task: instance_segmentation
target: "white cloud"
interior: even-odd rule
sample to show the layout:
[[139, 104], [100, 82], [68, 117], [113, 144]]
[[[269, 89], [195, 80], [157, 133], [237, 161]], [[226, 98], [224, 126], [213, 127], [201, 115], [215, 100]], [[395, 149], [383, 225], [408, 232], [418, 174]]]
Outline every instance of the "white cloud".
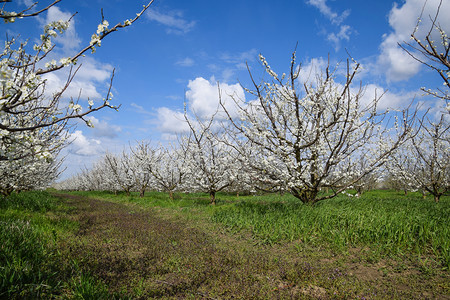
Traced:
[[321, 57], [317, 58], [314, 58], [305, 64], [302, 65], [300, 71], [298, 79], [302, 85], [304, 83], [309, 83], [314, 85], [316, 80], [317, 76], [321, 76], [321, 75], [325, 70], [328, 64], [326, 60]]
[[385, 73], [387, 81], [399, 81], [406, 80], [418, 73], [420, 69], [421, 65], [420, 63], [410, 56], [402, 49], [398, 45], [399, 39], [400, 38], [392, 34], [391, 34], [384, 37], [384, 40], [380, 46], [381, 51], [380, 55], [378, 59], [378, 65]]
[[103, 156], [107, 152], [114, 153], [118, 153], [127, 147], [127, 142], [122, 142], [117, 139], [112, 139], [103, 137], [93, 138], [89, 136], [92, 132], [95, 137], [94, 129], [88, 128], [87, 131], [77, 130], [71, 134], [70, 139], [74, 141], [61, 151], [61, 157], [65, 157], [62, 168], [66, 169], [62, 175], [62, 178], [67, 178], [79, 172], [81, 168], [85, 167], [89, 168]]
[[334, 11], [328, 6], [326, 2], [328, 0], [308, 0], [307, 3], [319, 9], [320, 12], [326, 17], [334, 24], [338, 25], [342, 23], [345, 18], [350, 14], [350, 11], [348, 10], [345, 11], [340, 15]]
[[[113, 67], [108, 64], [102, 64], [90, 57], [86, 57], [80, 61], [82, 65], [76, 74], [70, 85], [63, 94], [64, 98], [72, 98], [76, 99], [80, 96], [81, 100], [86, 100], [89, 98], [93, 100], [100, 100], [106, 96], [101, 94], [99, 90], [105, 86], [109, 80], [112, 73]], [[66, 84], [69, 74], [69, 69], [65, 68], [61, 70], [43, 75], [43, 79], [47, 79], [46, 93], [50, 96], [55, 93], [60, 91], [62, 87]]]
[[179, 95], [169, 95], [165, 97], [166, 99], [173, 100], [180, 100], [181, 98], [181, 96]]
[[32, 0], [21, 0], [18, 2], [26, 6], [27, 8], [32, 6], [34, 3], [34, 1]]
[[[376, 98], [381, 97], [378, 103], [378, 110], [381, 111], [388, 109], [402, 109], [412, 102], [412, 100], [420, 94], [420, 91], [412, 91], [406, 92], [404, 91], [396, 93], [388, 91], [381, 86], [373, 83], [369, 83], [363, 87], [360, 103], [364, 106], [368, 105]], [[321, 57], [318, 58], [314, 58], [305, 64], [303, 64], [299, 74], [299, 81], [301, 85], [306, 82], [313, 85], [315, 88], [316, 84], [316, 77], [322, 77], [328, 64], [328, 61]], [[339, 66], [336, 72], [337, 77], [335, 83], [338, 88], [342, 90], [344, 87], [346, 70]], [[352, 95], [356, 95], [359, 91], [359, 86], [355, 77], [351, 86]], [[333, 70], [334, 64], [330, 61], [330, 69]], [[360, 75], [356, 77], [361, 78], [361, 73]], [[340, 81], [342, 79], [344, 82]]]
[[86, 118], [86, 119], [90, 120], [94, 127], [94, 128], [91, 129], [94, 136], [96, 137], [103, 138], [103, 137], [108, 138], [115, 138], [119, 135], [117, 134], [123, 130], [120, 126], [109, 124], [108, 122], [99, 120], [93, 116], [90, 116]]
[[[195, 120], [197, 116], [201, 120], [206, 120], [212, 117], [213, 114], [220, 110], [219, 99], [219, 88], [213, 77], [210, 81], [200, 77], [189, 81], [188, 88], [186, 95], [188, 115], [190, 120]], [[151, 122], [157, 125], [157, 129], [162, 133], [161, 138], [167, 140], [173, 139], [176, 134], [189, 132], [189, 127], [184, 116], [184, 112], [176, 111], [166, 107], [161, 107], [157, 109], [157, 118]], [[222, 100], [229, 113], [233, 116], [237, 116], [237, 109], [232, 98], [239, 99], [245, 101], [245, 96], [243, 88], [238, 84], [231, 84], [221, 83], [220, 86]], [[218, 120], [226, 118], [222, 110], [222, 113], [216, 115]]]
[[154, 113], [144, 108], [144, 107], [133, 102], [133, 103], [130, 104], [131, 107], [133, 107], [133, 112], [141, 114], [154, 116]]
[[345, 10], [341, 15], [331, 9], [326, 2], [328, 0], [308, 0], [305, 2], [319, 9], [320, 13], [330, 20], [333, 25], [333, 28], [337, 26], [339, 28], [339, 32], [332, 32], [330, 33], [325, 30], [326, 39], [334, 45], [335, 52], [339, 50], [341, 42], [344, 40], [348, 41], [350, 39], [350, 35], [354, 30], [348, 25], [342, 24], [345, 19], [350, 15], [350, 10]]
[[133, 107], [138, 110], [136, 111], [138, 112], [146, 110], [144, 108], [144, 107], [137, 104], [133, 102], [134, 103], [132, 103], [129, 105]]
[[341, 25], [340, 27], [340, 31], [337, 33], [329, 33], [327, 36], [327, 40], [333, 43], [335, 51], [338, 51], [340, 48], [340, 44], [342, 40], [344, 40], [349, 41], [352, 30], [350, 26], [346, 25]]
[[234, 64], [238, 65], [247, 62], [251, 62], [255, 60], [257, 56], [258, 53], [256, 49], [250, 49], [250, 50], [232, 54], [228, 53], [223, 53], [219, 56], [221, 60], [225, 61], [227, 63]]
[[193, 66], [195, 62], [194, 61], [192, 58], [187, 57], [183, 59], [176, 62], [175, 65], [181, 66], [184, 67], [189, 67]]
[[103, 152], [101, 145], [101, 141], [94, 139], [90, 139], [84, 136], [82, 130], [77, 130], [69, 136], [73, 142], [69, 145], [67, 149], [68, 149], [69, 153], [78, 155], [83, 156], [94, 156], [98, 155]]
[[[421, 92], [419, 91], [414, 91], [395, 93], [386, 90], [382, 87], [378, 85], [374, 84], [369, 84], [364, 87], [363, 94], [361, 100], [362, 105], [368, 105], [376, 98], [381, 97], [378, 103], [377, 109], [380, 111], [383, 111], [387, 109], [404, 109], [407, 105], [411, 103], [416, 96]], [[354, 87], [351, 92], [356, 93], [357, 91]]]
[[232, 53], [226, 52], [219, 54], [215, 60], [218, 64], [214, 63], [206, 65], [212, 72], [216, 74], [220, 74], [220, 78], [219, 78], [221, 82], [227, 82], [236, 80], [236, 72], [247, 69], [246, 63], [254, 62], [258, 56], [258, 51], [254, 48], [246, 51]]
[[319, 9], [320, 12], [324, 15], [331, 19], [333, 19], [337, 17], [337, 13], [333, 12], [330, 7], [326, 4], [326, 0], [308, 0], [307, 3], [314, 6]]
[[206, 118], [214, 114], [218, 108], [219, 104], [219, 97], [217, 84], [212, 84], [207, 80], [201, 77], [199, 77], [194, 80], [190, 80], [188, 86], [189, 90], [186, 93], [186, 97], [188, 101], [189, 105], [189, 109], [202, 118]]
[[210, 81], [209, 81], [201, 77], [199, 77], [194, 80], [189, 81], [188, 87], [189, 89], [186, 93], [186, 98], [188, 101], [188, 108], [201, 118], [209, 118], [220, 108], [219, 99], [219, 89], [220, 87], [222, 101], [227, 109], [232, 115], [236, 115], [236, 109], [233, 98], [239, 100], [245, 100], [245, 94], [243, 88], [238, 84], [231, 84], [222, 83], [218, 86], [213, 77]]
[[[416, 26], [419, 17], [423, 9], [422, 21], [416, 34], [419, 39], [423, 39], [430, 29], [431, 23], [430, 19], [435, 17], [440, 0], [429, 0], [425, 2], [422, 0], [406, 0], [401, 7], [395, 3], [389, 14], [389, 23], [393, 31], [383, 36], [383, 41], [380, 47], [380, 54], [378, 58], [378, 66], [381, 70], [385, 70], [386, 77], [388, 81], [398, 81], [405, 80], [410, 78], [419, 72], [421, 64], [408, 55], [404, 50], [399, 47], [398, 43], [409, 42], [411, 34]], [[450, 32], [450, 20], [444, 12], [450, 11], [450, 0], [442, 1], [440, 12], [439, 24], [446, 32]]]
[[224, 70], [223, 68], [221, 75], [222, 81], [226, 82], [232, 80], [235, 75], [235, 71], [233, 69], [229, 68], [225, 68]]
[[166, 107], [161, 107], [157, 109], [157, 128], [160, 132], [168, 134], [181, 133], [189, 132], [189, 127], [185, 120], [183, 112], [175, 111], [170, 109]]
[[216, 64], [208, 64], [207, 66], [210, 71], [214, 73], [219, 71], [220, 69], [220, 67]]
[[100, 82], [109, 81], [113, 70], [113, 66], [106, 64], [101, 63], [97, 61], [91, 57], [86, 57], [79, 62], [83, 65], [77, 73], [76, 79], [80, 79], [86, 81], [93, 81]]
[[166, 32], [168, 33], [183, 34], [187, 33], [193, 29], [196, 23], [195, 21], [188, 21], [183, 18], [183, 12], [175, 10], [167, 13], [162, 13], [154, 9], [151, 9], [147, 11], [146, 15], [149, 20], [155, 21], [167, 27]]

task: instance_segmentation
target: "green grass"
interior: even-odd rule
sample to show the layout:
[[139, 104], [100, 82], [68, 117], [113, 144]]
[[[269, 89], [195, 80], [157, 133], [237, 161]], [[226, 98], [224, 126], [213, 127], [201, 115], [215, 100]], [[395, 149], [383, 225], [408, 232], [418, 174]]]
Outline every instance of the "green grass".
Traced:
[[298, 241], [299, 245], [307, 243], [317, 244], [324, 243], [342, 249], [368, 246], [384, 254], [400, 254], [404, 252], [414, 253], [418, 255], [427, 254], [433, 254], [441, 259], [445, 267], [450, 267], [450, 228], [447, 223], [450, 218], [450, 202], [448, 198], [437, 204], [420, 198], [399, 196], [394, 193], [383, 193], [377, 192], [368, 194], [360, 198], [341, 197], [321, 202], [314, 206], [300, 204], [286, 197], [264, 202], [257, 200], [242, 201], [234, 205], [229, 205], [217, 208], [212, 215], [213, 220], [224, 224], [232, 230], [239, 231], [243, 229], [250, 230], [254, 237], [266, 243], [281, 243], [285, 241]]
[[[207, 291], [223, 291], [229, 279], [233, 284], [247, 280], [238, 291], [227, 290], [228, 295], [249, 295], [257, 291], [262, 295], [271, 295], [294, 292], [314, 296], [322, 290], [313, 287], [321, 287], [330, 295], [353, 298], [368, 295], [370, 288], [384, 296], [422, 297], [421, 292], [425, 289], [437, 298], [450, 289], [443, 278], [448, 278], [450, 238], [448, 222], [450, 215], [450, 197], [444, 196], [438, 204], [413, 193], [407, 196], [391, 191], [374, 191], [357, 198], [343, 196], [306, 206], [290, 195], [269, 194], [237, 197], [233, 194], [219, 193], [216, 206], [209, 205], [209, 195], [200, 193], [176, 194], [172, 201], [165, 193], [149, 192], [141, 199], [135, 192], [130, 196], [105, 192], [71, 192], [79, 197], [60, 199], [46, 192], [27, 192], [0, 199], [0, 298], [16, 299], [31, 298], [117, 299], [151, 296], [187, 295], [192, 292], [192, 298], [203, 295]], [[408, 288], [418, 287], [409, 292], [398, 290], [404, 284], [402, 280], [408, 280]], [[359, 277], [378, 278], [372, 286]], [[109, 200], [103, 202], [90, 199], [83, 196]], [[253, 256], [253, 251], [267, 256]], [[215, 279], [225, 281], [216, 285]], [[205, 290], [196, 290], [204, 284]]]
[[79, 217], [81, 232], [78, 237], [82, 241], [71, 253], [85, 253], [83, 264], [93, 275], [86, 278], [77, 277], [78, 289], [71, 287], [72, 295], [95, 294], [99, 299], [113, 290], [121, 297], [166, 297], [185, 296], [193, 299], [200, 296], [223, 297], [239, 297], [257, 295], [261, 298], [320, 297], [361, 299], [366, 298], [402, 298], [406, 299], [441, 298], [449, 293], [448, 267], [449, 230], [446, 225], [449, 215], [450, 199], [447, 195], [437, 204], [431, 199], [422, 199], [421, 195], [412, 193], [407, 196], [393, 191], [373, 191], [358, 198], [343, 196], [306, 206], [290, 195], [269, 194], [237, 197], [233, 194], [219, 193], [216, 206], [209, 205], [209, 195], [200, 193], [176, 194], [172, 201], [165, 193], [149, 192], [141, 199], [136, 192], [129, 196], [104, 192], [73, 192], [66, 196], [77, 209], [73, 215]]
[[60, 287], [60, 283], [52, 262], [58, 254], [55, 247], [56, 233], [58, 228], [42, 216], [46, 212], [57, 207], [55, 200], [47, 194], [39, 192], [27, 192], [29, 193], [13, 194], [9, 197], [0, 199], [0, 238], [2, 250], [0, 256], [0, 297], [17, 298], [44, 297], [57, 291]]
[[105, 287], [87, 272], [78, 266], [75, 260], [71, 260], [61, 252], [60, 242], [68, 243], [73, 238], [73, 234], [78, 228], [77, 223], [66, 218], [71, 209], [65, 205], [58, 199], [43, 191], [32, 191], [18, 194], [14, 193], [7, 197], [0, 197], [0, 299], [25, 299], [52, 298], [56, 297], [80, 299], [110, 299]]
[[1, 198], [0, 205], [0, 209], [7, 209], [23, 211], [38, 212], [46, 212], [57, 207], [57, 203], [54, 198], [49, 195], [48, 193], [39, 191], [29, 191], [31, 192], [17, 193], [12, 193], [9, 197], [5, 197]]
[[442, 196], [440, 203], [434, 203], [431, 198], [423, 199], [419, 193], [411, 193], [406, 196], [400, 192], [379, 190], [366, 193], [359, 198], [343, 196], [320, 202], [312, 206], [303, 204], [289, 194], [283, 196], [276, 194], [237, 197], [231, 194], [219, 193], [216, 207], [209, 206], [208, 195], [199, 193], [191, 194], [176, 194], [174, 200], [170, 200], [165, 193], [148, 192], [143, 199], [134, 194], [130, 197], [121, 194], [116, 195], [106, 192], [75, 192], [78, 194], [94, 196], [100, 198], [123, 202], [129, 202], [146, 207], [161, 207], [183, 209], [188, 215], [192, 209], [203, 211], [213, 221], [223, 225], [231, 232], [249, 232], [256, 242], [266, 244], [281, 244], [292, 241], [300, 248], [308, 245], [328, 247], [343, 253], [351, 248], [368, 248], [379, 257], [385, 256], [396, 257], [404, 255], [414, 256], [417, 261], [423, 260], [423, 257], [431, 257], [439, 261], [445, 269], [450, 269], [450, 227], [447, 222], [450, 218], [450, 196]]

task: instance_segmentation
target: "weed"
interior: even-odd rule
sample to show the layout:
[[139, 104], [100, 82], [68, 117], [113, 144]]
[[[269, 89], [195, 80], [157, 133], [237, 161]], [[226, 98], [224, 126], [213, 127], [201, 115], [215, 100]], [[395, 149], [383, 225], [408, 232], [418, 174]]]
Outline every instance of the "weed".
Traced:
[[100, 299], [98, 300], [106, 299], [110, 299], [110, 295], [109, 295], [107, 287], [105, 285], [88, 274], [81, 274], [80, 276], [73, 278], [71, 285], [72, 287], [72, 295], [74, 299]]

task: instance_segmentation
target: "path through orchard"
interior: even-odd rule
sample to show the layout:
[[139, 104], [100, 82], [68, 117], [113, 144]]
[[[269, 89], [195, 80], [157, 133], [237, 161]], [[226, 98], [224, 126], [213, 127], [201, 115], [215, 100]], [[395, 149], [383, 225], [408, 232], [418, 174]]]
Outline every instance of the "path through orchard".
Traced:
[[259, 296], [263, 298], [274, 293], [281, 297], [288, 297], [299, 291], [288, 288], [290, 284], [279, 279], [279, 274], [271, 274], [274, 268], [282, 269], [287, 267], [272, 257], [267, 251], [243, 247], [242, 243], [237, 247], [210, 235], [179, 220], [170, 220], [161, 217], [153, 210], [144, 210], [137, 208], [131, 208], [121, 204], [64, 194], [68, 205], [75, 207], [72, 217], [81, 224], [77, 236], [80, 242], [70, 248], [71, 255], [81, 259], [96, 277], [100, 278], [113, 291], [126, 291], [139, 297], [160, 297], [225, 298], [234, 297], [251, 298]]
[[[256, 244], [251, 239], [226, 233], [202, 221], [192, 221], [156, 208], [152, 209], [78, 196], [60, 194], [69, 206], [73, 207], [70, 217], [80, 224], [74, 239], [63, 246], [65, 254], [78, 261], [83, 268], [107, 285], [110, 292], [130, 295], [134, 299], [161, 298], [222, 299], [234, 298], [243, 299], [335, 298], [380, 296], [380, 292], [386, 295], [402, 295], [398, 286], [392, 286], [389, 279], [383, 280], [383, 274], [377, 270], [378, 266], [360, 268], [347, 265], [341, 268], [336, 268], [336, 260], [326, 254], [313, 258], [299, 250], [294, 251], [286, 245], [265, 246]], [[413, 292], [418, 297], [424, 296]]]

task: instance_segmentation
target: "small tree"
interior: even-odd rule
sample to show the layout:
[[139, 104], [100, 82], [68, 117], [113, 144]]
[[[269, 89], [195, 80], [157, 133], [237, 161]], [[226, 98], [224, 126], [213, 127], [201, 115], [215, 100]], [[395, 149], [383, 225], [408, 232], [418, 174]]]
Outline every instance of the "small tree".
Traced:
[[[450, 109], [450, 61], [449, 57], [450, 51], [450, 39], [438, 21], [441, 6], [443, 2], [441, 0], [434, 17], [430, 17], [431, 25], [423, 40], [418, 37], [419, 25], [422, 19], [422, 15], [418, 18], [417, 24], [411, 35], [411, 42], [401, 45], [405, 51], [415, 59], [436, 72], [443, 81], [444, 88], [428, 89], [424, 87], [422, 90], [437, 99], [445, 101], [446, 111], [441, 112], [438, 117], [434, 118], [428, 114], [428, 118], [420, 123], [420, 131], [418, 135], [413, 138], [411, 143], [407, 149], [407, 153], [416, 159], [416, 171], [408, 174], [416, 183], [421, 189], [427, 191], [433, 195], [436, 202], [438, 202], [442, 194], [446, 193], [450, 187], [450, 125], [449, 121]], [[409, 170], [402, 170], [406, 172]]]
[[[347, 163], [344, 162], [340, 165], [344, 168], [337, 173], [335, 186], [340, 186], [345, 184], [350, 181], [354, 181], [355, 177], [360, 179], [356, 181], [348, 188], [356, 190], [355, 196], [359, 198], [362, 194], [375, 188], [382, 179], [382, 172], [380, 168], [374, 170], [364, 176], [361, 177], [361, 173], [366, 171], [369, 167], [367, 164], [371, 162], [371, 159], [367, 157], [363, 154], [359, 153], [354, 155], [350, 157]], [[339, 174], [346, 174], [349, 178], [340, 177]], [[372, 151], [367, 154], [371, 155]]]
[[415, 163], [414, 168], [406, 168], [408, 164], [398, 163], [397, 166], [401, 172], [411, 179], [418, 188], [428, 192], [434, 196], [435, 202], [439, 202], [441, 196], [450, 190], [450, 144], [449, 140], [450, 130], [450, 125], [445, 120], [445, 116], [442, 115], [439, 122], [435, 123], [429, 120], [424, 121], [419, 133], [413, 138], [411, 142], [406, 145], [406, 152], [409, 157], [413, 157]]
[[109, 154], [108, 152], [105, 156], [105, 163], [107, 167], [115, 181], [121, 188], [125, 192], [128, 197], [131, 191], [135, 186], [136, 183], [134, 175], [134, 171], [132, 161], [132, 159], [129, 154], [128, 154], [123, 151], [121, 156]]
[[195, 120], [189, 119], [185, 111], [185, 117], [190, 129], [189, 143], [187, 165], [189, 172], [186, 184], [195, 190], [206, 192], [210, 195], [210, 203], [215, 206], [216, 200], [216, 193], [221, 191], [232, 185], [236, 177], [236, 169], [232, 160], [232, 148], [221, 142], [221, 135], [220, 130], [214, 131], [212, 126], [219, 126], [215, 121], [217, 113], [213, 114], [209, 120], [204, 121], [197, 117]]
[[169, 198], [173, 201], [173, 194], [175, 190], [177, 190], [184, 181], [187, 172], [185, 167], [187, 154], [186, 150], [181, 147], [176, 147], [172, 146], [164, 147], [160, 145], [156, 148], [151, 147], [149, 143], [142, 142], [138, 144], [137, 149], [133, 153], [136, 157], [143, 172], [149, 176], [149, 178], [157, 189], [169, 193]]
[[133, 166], [132, 170], [134, 179], [135, 181], [135, 185], [139, 191], [139, 196], [144, 197], [146, 191], [150, 186], [154, 185], [154, 178], [149, 169], [149, 165], [153, 160], [154, 155], [154, 151], [150, 144], [150, 143], [141, 142], [135, 147], [130, 149], [132, 153]]
[[411, 148], [406, 145], [412, 141], [407, 141], [409, 142], [405, 144], [396, 151], [387, 164], [387, 174], [386, 183], [388, 187], [396, 190], [397, 191], [403, 191], [406, 197], [409, 191], [416, 191], [421, 188], [411, 174], [416, 174], [418, 171], [417, 159], [406, 150]]

